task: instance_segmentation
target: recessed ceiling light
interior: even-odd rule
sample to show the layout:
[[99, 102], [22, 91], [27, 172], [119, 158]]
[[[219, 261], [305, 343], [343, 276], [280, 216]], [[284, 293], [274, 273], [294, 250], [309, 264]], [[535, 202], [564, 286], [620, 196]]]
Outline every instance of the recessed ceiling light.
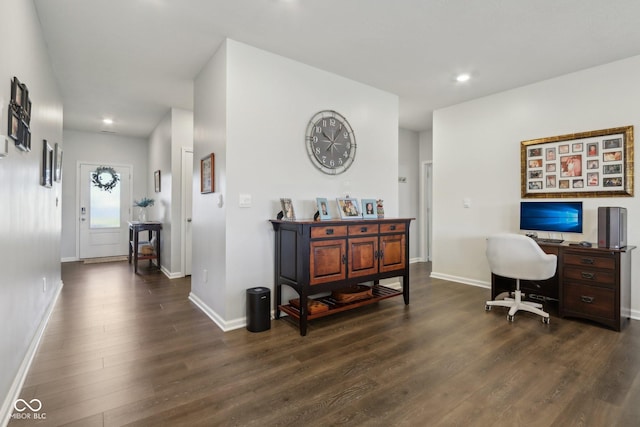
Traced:
[[460, 74], [456, 77], [456, 81], [461, 83], [464, 82], [468, 81], [470, 79], [470, 75], [468, 74]]
[[109, 125], [113, 124], [113, 120], [109, 118], [104, 118], [103, 121], [104, 124]]

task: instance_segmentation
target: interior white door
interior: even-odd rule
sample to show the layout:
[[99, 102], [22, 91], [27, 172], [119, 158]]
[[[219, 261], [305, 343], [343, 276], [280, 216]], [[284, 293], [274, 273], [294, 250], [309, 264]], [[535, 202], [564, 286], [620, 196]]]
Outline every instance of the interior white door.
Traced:
[[182, 154], [182, 180], [183, 186], [182, 190], [183, 198], [183, 245], [182, 252], [184, 257], [183, 262], [184, 262], [183, 269], [185, 276], [192, 275], [192, 208], [193, 186], [193, 151], [189, 149], [183, 149]]
[[128, 254], [128, 222], [131, 216], [131, 167], [101, 164], [80, 163], [79, 168], [79, 175], [78, 179], [79, 187], [79, 255], [80, 259], [124, 255]]

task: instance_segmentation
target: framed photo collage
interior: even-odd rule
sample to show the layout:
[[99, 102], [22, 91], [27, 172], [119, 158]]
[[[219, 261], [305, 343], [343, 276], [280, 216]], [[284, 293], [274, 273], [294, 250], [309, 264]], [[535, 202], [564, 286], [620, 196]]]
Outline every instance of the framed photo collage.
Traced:
[[633, 196], [633, 126], [624, 127], [525, 141], [521, 142], [521, 186], [522, 197], [580, 197]]

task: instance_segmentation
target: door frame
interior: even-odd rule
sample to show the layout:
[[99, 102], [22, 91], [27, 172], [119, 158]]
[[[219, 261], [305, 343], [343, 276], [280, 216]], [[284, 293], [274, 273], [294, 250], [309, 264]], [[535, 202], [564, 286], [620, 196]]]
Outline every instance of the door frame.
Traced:
[[433, 161], [423, 161], [420, 165], [419, 196], [419, 233], [420, 255], [421, 259], [426, 262], [431, 261], [432, 255], [431, 251], [432, 243], [432, 218], [433, 208], [432, 204], [433, 182]]
[[80, 261], [80, 225], [81, 219], [80, 215], [81, 203], [81, 178], [80, 173], [82, 164], [99, 166], [104, 165], [118, 167], [126, 167], [130, 169], [129, 186], [129, 191], [130, 199], [128, 205], [129, 221], [132, 217], [133, 191], [133, 186], [134, 166], [131, 164], [125, 164], [108, 162], [82, 161], [76, 161], [76, 185], [75, 204], [76, 208], [75, 212], [76, 232], [76, 238], [75, 247], [76, 245], [75, 258]]
[[[187, 263], [186, 259], [187, 255], [187, 241], [186, 237], [187, 231], [187, 191], [191, 192], [192, 207], [193, 205], [193, 172], [190, 177], [185, 177], [185, 172], [182, 168], [184, 162], [185, 154], [190, 152], [193, 157], [193, 148], [187, 147], [181, 147], [181, 181], [182, 179], [181, 199], [181, 208], [182, 212], [181, 217], [182, 221], [181, 226], [181, 254], [182, 252], [181, 261], [181, 271], [184, 278], [187, 274], [186, 267]], [[192, 163], [192, 165], [192, 171], [196, 169]], [[189, 181], [192, 185], [188, 185]]]

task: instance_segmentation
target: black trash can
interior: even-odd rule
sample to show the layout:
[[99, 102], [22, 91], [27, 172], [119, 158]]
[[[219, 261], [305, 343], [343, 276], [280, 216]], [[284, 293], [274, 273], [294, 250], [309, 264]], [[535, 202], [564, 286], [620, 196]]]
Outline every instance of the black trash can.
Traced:
[[270, 293], [270, 289], [263, 287], [256, 287], [254, 288], [247, 289], [246, 293], [247, 299], [246, 303], [247, 319], [247, 330], [254, 332], [261, 332], [270, 329], [270, 308], [271, 304]]

